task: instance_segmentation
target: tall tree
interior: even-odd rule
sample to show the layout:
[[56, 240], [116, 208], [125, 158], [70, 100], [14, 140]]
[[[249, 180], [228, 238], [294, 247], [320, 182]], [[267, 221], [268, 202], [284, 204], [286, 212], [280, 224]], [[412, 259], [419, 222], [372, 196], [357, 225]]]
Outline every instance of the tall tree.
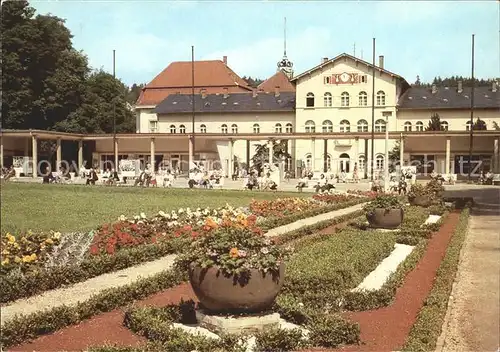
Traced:
[[479, 118], [478, 117], [473, 126], [473, 130], [487, 130], [487, 126], [485, 121]]
[[[255, 152], [251, 160], [252, 160], [253, 166], [260, 172], [265, 164], [269, 162], [269, 148], [267, 143], [261, 144], [256, 146]], [[274, 161], [281, 160], [283, 157], [287, 159], [292, 157], [287, 151], [287, 140], [282, 140], [278, 141], [274, 140], [272, 145], [273, 151], [273, 157]]]
[[33, 17], [36, 11], [25, 1], [3, 1], [2, 6], [2, 21], [1, 25], [3, 68], [2, 84], [3, 90], [2, 116], [5, 128], [27, 128], [50, 129], [57, 123], [63, 120], [78, 107], [86, 74], [88, 70], [86, 57], [73, 49], [71, 41], [72, 35], [64, 25], [64, 21], [58, 17], [40, 15]]
[[436, 113], [435, 113], [431, 115], [428, 125], [426, 128], [426, 131], [442, 131], [443, 129], [442, 124], [441, 126], [440, 116]]
[[92, 73], [87, 80], [85, 91], [82, 97], [82, 102], [80, 107], [76, 111], [69, 115], [68, 119], [57, 124], [56, 129], [67, 132], [90, 133], [113, 133], [113, 121], [116, 117], [116, 133], [135, 131], [135, 115], [127, 106], [127, 100], [128, 88], [120, 81], [116, 79], [109, 73], [100, 70]]
[[143, 84], [139, 84], [138, 86], [135, 82], [130, 88], [128, 93], [127, 96], [127, 100], [130, 104], [134, 105], [137, 101], [141, 93], [141, 92], [145, 85]]

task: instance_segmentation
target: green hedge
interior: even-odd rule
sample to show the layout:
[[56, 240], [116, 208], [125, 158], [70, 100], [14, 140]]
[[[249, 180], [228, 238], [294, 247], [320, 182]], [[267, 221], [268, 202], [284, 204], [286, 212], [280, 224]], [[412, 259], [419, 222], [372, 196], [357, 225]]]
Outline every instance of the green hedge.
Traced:
[[[186, 242], [180, 239], [158, 244], [149, 244], [121, 250], [112, 255], [102, 255], [89, 257], [79, 264], [41, 269], [35, 272], [24, 274], [17, 273], [3, 276], [0, 288], [0, 303], [7, 303], [18, 299], [32, 296], [49, 290], [84, 281], [103, 274], [123, 269], [149, 261], [155, 260], [169, 254], [177, 252], [185, 248]], [[263, 222], [264, 227], [274, 226], [275, 227], [288, 224], [298, 220], [339, 209], [344, 208], [366, 201], [365, 199], [359, 198], [352, 201], [337, 204], [333, 206], [326, 206], [315, 210], [277, 219], [270, 219]], [[299, 231], [297, 236], [301, 236], [304, 232]]]
[[469, 209], [464, 209], [460, 216], [459, 222], [451, 239], [443, 259], [438, 269], [433, 287], [422, 308], [404, 346], [403, 351], [426, 351], [435, 350], [437, 339], [439, 338], [447, 310], [449, 298], [453, 285], [458, 267], [460, 256], [460, 252], [468, 230]]
[[67, 326], [76, 324], [97, 314], [110, 311], [137, 300], [143, 299], [153, 294], [172, 287], [179, 284], [187, 279], [186, 275], [172, 270], [168, 270], [160, 273], [148, 278], [141, 279], [129, 285], [105, 290], [98, 294], [93, 296], [87, 301], [79, 303], [75, 306], [62, 306], [47, 310], [38, 312], [23, 316], [17, 316], [7, 322], [2, 326], [1, 343], [2, 348], [6, 348], [13, 345], [19, 344], [40, 335], [50, 333]]

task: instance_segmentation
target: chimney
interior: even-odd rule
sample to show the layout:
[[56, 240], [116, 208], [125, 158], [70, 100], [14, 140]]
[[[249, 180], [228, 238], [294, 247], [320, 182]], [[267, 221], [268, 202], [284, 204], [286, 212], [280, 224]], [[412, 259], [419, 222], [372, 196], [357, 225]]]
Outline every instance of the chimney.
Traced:
[[437, 92], [437, 87], [434, 83], [432, 86], [432, 94], [438, 93]]
[[229, 94], [228, 93], [228, 88], [223, 88], [224, 99], [228, 98]]
[[379, 68], [384, 69], [384, 57], [385, 56], [381, 55], [379, 57]]
[[223, 60], [224, 64], [228, 65], [227, 64], [227, 56], [223, 56]]
[[493, 81], [492, 86], [492, 92], [497, 92], [497, 82], [495, 81]]
[[275, 97], [279, 97], [280, 95], [279, 86], [275, 86]]
[[323, 57], [321, 61], [321, 63], [326, 63], [328, 61], [328, 57]]
[[458, 86], [457, 91], [458, 93], [462, 93], [463, 91], [463, 84], [461, 80], [459, 81], [458, 82]]
[[201, 92], [202, 99], [205, 99], [207, 95], [206, 93], [206, 89], [202, 89]]
[[253, 89], [252, 92], [252, 97], [255, 98], [256, 98], [258, 94], [258, 90], [257, 89]]

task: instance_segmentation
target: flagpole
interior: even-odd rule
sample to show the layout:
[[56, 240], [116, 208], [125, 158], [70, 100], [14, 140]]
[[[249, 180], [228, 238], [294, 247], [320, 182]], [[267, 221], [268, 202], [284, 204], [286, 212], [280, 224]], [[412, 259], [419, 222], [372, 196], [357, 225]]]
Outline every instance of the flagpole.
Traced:
[[472, 79], [471, 88], [470, 111], [470, 131], [469, 150], [468, 173], [468, 180], [471, 181], [472, 163], [473, 138], [474, 120], [473, 116], [474, 112], [474, 96], [475, 92], [474, 71], [474, 39], [476, 35], [472, 34], [472, 47], [471, 54], [472, 52], [471, 69], [471, 75]]
[[373, 38], [373, 52], [372, 63], [373, 67], [372, 74], [372, 105], [371, 109], [372, 114], [371, 133], [371, 155], [370, 166], [371, 180], [373, 183], [374, 179], [374, 134], [375, 112], [375, 66], [375, 38]]

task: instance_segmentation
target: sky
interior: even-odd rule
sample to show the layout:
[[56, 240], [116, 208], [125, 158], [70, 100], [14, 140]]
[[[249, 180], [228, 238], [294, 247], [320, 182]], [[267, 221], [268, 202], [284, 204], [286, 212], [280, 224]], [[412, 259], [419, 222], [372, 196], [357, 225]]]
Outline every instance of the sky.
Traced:
[[319, 64], [323, 57], [332, 58], [344, 52], [355, 55], [368, 61], [372, 61], [372, 38], [376, 38], [376, 56], [385, 55], [385, 68], [404, 77], [411, 83], [419, 76], [423, 82], [431, 81], [436, 76], [444, 77], [454, 75], [471, 76], [471, 35], [475, 33], [475, 76], [483, 78], [500, 77], [500, 1], [375, 1], [228, 1], [154, 1], [150, 0], [96, 1], [53, 0], [49, 1], [30, 1], [39, 14], [50, 14], [63, 18], [73, 35], [73, 46], [87, 54], [91, 67], [112, 72], [112, 50], [116, 49], [116, 76], [127, 84], [148, 83], [172, 61], [191, 61], [191, 46], [195, 45], [195, 60], [221, 59], [224, 55], [228, 56], [228, 64], [238, 75], [267, 78], [276, 72], [276, 64], [283, 57], [284, 17], [287, 18], [287, 56], [294, 64], [295, 76]]

